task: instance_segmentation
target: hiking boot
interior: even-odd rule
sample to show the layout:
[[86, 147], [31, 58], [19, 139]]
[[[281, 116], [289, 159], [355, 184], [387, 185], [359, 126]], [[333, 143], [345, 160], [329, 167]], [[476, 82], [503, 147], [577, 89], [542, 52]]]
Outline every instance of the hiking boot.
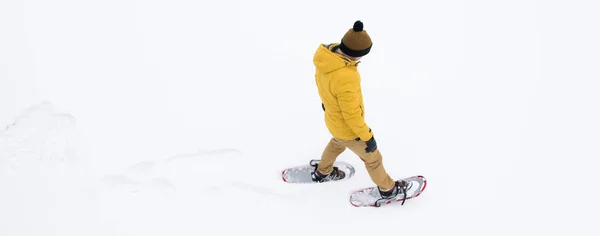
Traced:
[[332, 171], [328, 174], [323, 174], [318, 171], [318, 163], [314, 163], [314, 164], [311, 163], [312, 166], [314, 166], [314, 170], [311, 174], [312, 180], [316, 182], [323, 182], [340, 180], [345, 178], [345, 172], [341, 170], [334, 166]]
[[386, 191], [383, 191], [378, 187], [380, 195], [381, 195], [381, 200], [385, 200], [394, 199], [401, 193], [402, 193], [403, 200], [402, 204], [404, 203], [407, 191], [412, 187], [412, 182], [408, 182], [403, 180], [399, 180], [395, 182], [395, 186], [391, 189]]

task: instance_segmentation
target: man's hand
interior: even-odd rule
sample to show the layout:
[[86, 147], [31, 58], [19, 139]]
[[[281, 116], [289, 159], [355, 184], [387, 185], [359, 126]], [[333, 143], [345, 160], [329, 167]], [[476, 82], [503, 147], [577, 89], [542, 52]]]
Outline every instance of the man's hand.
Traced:
[[366, 141], [366, 145], [367, 145], [366, 149], [365, 149], [367, 153], [371, 153], [375, 151], [377, 148], [377, 144], [375, 140], [374, 135], [370, 140]]

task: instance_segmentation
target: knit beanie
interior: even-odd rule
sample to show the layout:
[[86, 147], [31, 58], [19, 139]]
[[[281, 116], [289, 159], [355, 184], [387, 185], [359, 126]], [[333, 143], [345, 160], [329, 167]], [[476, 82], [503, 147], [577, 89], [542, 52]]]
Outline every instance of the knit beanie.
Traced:
[[348, 30], [343, 37], [339, 46], [340, 50], [345, 54], [352, 57], [361, 57], [368, 54], [372, 46], [372, 42], [370, 37], [364, 29], [363, 31], [363, 23], [360, 21], [356, 21], [353, 26], [353, 28]]

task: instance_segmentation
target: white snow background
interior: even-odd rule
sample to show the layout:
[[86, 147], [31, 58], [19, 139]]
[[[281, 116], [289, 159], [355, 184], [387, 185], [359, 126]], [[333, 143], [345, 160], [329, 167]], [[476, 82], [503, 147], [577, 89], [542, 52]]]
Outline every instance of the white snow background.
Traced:
[[[0, 5], [0, 125], [6, 126], [0, 130], [0, 236], [54, 236], [347, 235], [598, 235], [600, 135], [600, 4], [596, 1], [377, 1], [191, 1], [185, 0], [163, 1], [79, 1], [1, 0]], [[367, 122], [373, 129], [388, 172], [396, 178], [422, 174], [429, 182], [424, 194], [402, 206], [392, 205], [380, 208], [355, 208], [347, 202], [350, 190], [373, 185], [359, 159], [348, 150], [338, 158], [356, 165], [357, 175], [347, 181], [318, 185], [291, 185], [280, 180], [281, 169], [306, 163], [319, 157], [329, 139], [315, 85], [312, 57], [319, 43], [337, 42], [356, 20], [362, 20], [374, 43], [373, 51], [360, 63]]]

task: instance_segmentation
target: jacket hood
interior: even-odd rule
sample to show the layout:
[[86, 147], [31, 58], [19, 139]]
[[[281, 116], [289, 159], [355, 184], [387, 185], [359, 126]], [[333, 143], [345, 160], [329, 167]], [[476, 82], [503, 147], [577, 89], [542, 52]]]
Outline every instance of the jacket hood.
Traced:
[[321, 44], [316, 51], [313, 58], [313, 63], [317, 70], [321, 71], [323, 73], [329, 73], [344, 67], [351, 66], [356, 67], [359, 62], [351, 60], [344, 56], [334, 52], [339, 44], [337, 43], [327, 44]]

